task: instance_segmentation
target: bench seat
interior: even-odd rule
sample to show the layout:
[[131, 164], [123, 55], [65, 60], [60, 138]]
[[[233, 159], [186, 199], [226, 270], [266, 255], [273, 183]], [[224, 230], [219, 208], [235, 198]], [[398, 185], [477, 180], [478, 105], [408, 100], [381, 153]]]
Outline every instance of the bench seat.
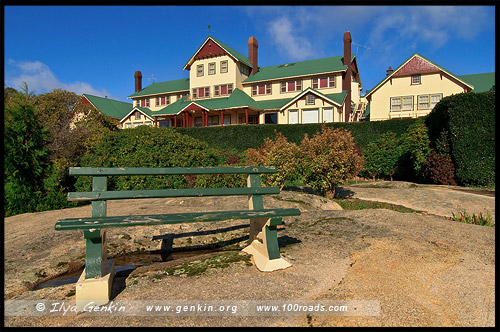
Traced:
[[[300, 210], [292, 208], [287, 209], [274, 209], [252, 210], [219, 211], [207, 212], [183, 213], [145, 215], [114, 216], [100, 217], [76, 218], [63, 219], [58, 221], [55, 226], [55, 230], [85, 230], [116, 227], [149, 226], [155, 225], [184, 223], [191, 222], [205, 222], [236, 219], [273, 218], [273, 220], [282, 220], [273, 217], [297, 216], [301, 214]], [[281, 224], [280, 222], [269, 226], [273, 226]]]

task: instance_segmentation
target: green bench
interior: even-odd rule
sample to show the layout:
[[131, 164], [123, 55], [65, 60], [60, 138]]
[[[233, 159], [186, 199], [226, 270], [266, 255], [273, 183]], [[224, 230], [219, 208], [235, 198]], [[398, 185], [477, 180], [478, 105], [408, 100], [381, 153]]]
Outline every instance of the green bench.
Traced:
[[[278, 246], [276, 226], [282, 224], [282, 217], [300, 215], [300, 209], [264, 209], [262, 194], [279, 194], [279, 187], [261, 187], [260, 174], [277, 173], [275, 167], [245, 166], [243, 167], [203, 167], [179, 168], [111, 168], [72, 167], [69, 171], [70, 176], [92, 176], [92, 192], [70, 192], [67, 197], [71, 201], [92, 201], [92, 217], [61, 219], [55, 225], [55, 230], [82, 230], [86, 244], [86, 252], [85, 269], [77, 284], [77, 304], [90, 301], [103, 304], [109, 301], [114, 268], [114, 263], [106, 257], [106, 228], [117, 227], [148, 226], [193, 222], [209, 222], [233, 219], [250, 219], [249, 244], [242, 250], [252, 255], [256, 267], [262, 271], [272, 271], [292, 266], [281, 257]], [[149, 215], [107, 216], [107, 200], [123, 199], [177, 197], [227, 196], [248, 195], [249, 210], [193, 212]], [[107, 191], [107, 176], [128, 176], [137, 175], [148, 176], [171, 175], [192, 175], [195, 174], [247, 174], [247, 187], [229, 188], [202, 188]]]

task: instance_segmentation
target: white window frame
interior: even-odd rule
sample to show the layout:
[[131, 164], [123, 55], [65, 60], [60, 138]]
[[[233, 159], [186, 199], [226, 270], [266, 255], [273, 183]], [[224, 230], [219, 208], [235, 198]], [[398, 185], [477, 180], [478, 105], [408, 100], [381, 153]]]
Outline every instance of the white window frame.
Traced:
[[[400, 112], [402, 109], [402, 98], [400, 97], [391, 97], [390, 100], [390, 108], [391, 112]], [[399, 107], [399, 109], [395, 109], [398, 107]]]
[[[438, 102], [442, 100], [443, 96], [443, 94], [441, 93], [437, 94], [431, 94], [430, 97], [430, 108], [433, 109]], [[439, 96], [439, 100], [438, 101], [434, 103], [432, 100], [433, 97], [437, 97], [435, 96]]]
[[[293, 92], [302, 91], [302, 85], [303, 87], [302, 80], [303, 79], [300, 79], [296, 80], [292, 80], [282, 81], [281, 84], [280, 93], [284, 93]], [[294, 82], [295, 89], [293, 90], [288, 90], [288, 83], [291, 83], [289, 82]]]
[[208, 75], [215, 75], [216, 73], [216, 63], [214, 62], [212, 62], [208, 64]]
[[306, 95], [306, 97], [305, 104], [308, 105], [315, 105], [315, 96], [312, 94], [310, 93]]
[[[426, 110], [430, 109], [430, 95], [426, 94], [427, 95], [418, 95], [418, 102], [417, 107], [418, 105], [418, 110]], [[427, 102], [422, 102], [421, 99], [425, 99], [423, 98], [427, 98]], [[423, 104], [424, 106], [420, 106]], [[428, 106], [425, 106], [426, 104]]]
[[220, 63], [220, 73], [227, 73], [228, 71], [228, 60], [222, 60]]
[[420, 85], [421, 83], [421, 74], [415, 74], [417, 75], [412, 75], [411, 78], [411, 85]]
[[197, 77], [205, 76], [204, 75], [204, 66], [203, 64], [199, 64], [198, 66], [197, 64]]
[[[402, 97], [401, 98], [401, 110], [404, 111], [412, 111], [413, 109], [413, 96], [404, 96]], [[410, 103], [405, 103], [405, 98], [407, 101], [409, 97], [410, 101]], [[405, 105], [410, 105], [410, 107], [409, 108], [405, 108]]]

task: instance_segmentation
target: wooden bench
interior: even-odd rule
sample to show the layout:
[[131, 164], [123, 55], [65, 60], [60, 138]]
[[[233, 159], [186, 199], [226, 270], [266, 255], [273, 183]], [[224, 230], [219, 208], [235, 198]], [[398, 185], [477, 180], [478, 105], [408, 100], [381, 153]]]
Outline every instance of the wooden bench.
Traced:
[[[264, 209], [262, 194], [279, 194], [279, 187], [261, 187], [260, 174], [277, 173], [275, 167], [247, 166], [244, 167], [204, 167], [182, 168], [107, 168], [73, 167], [68, 171], [71, 176], [92, 176], [92, 192], [70, 192], [67, 197], [71, 201], [92, 201], [92, 217], [61, 219], [55, 225], [55, 230], [82, 230], [86, 244], [86, 252], [85, 269], [77, 283], [76, 292], [77, 306], [81, 309], [83, 305], [90, 301], [98, 305], [107, 303], [109, 299], [114, 270], [113, 260], [108, 260], [106, 254], [106, 228], [115, 227], [148, 226], [193, 222], [208, 222], [235, 219], [250, 219], [249, 244], [243, 250], [253, 256], [253, 260], [257, 268], [262, 271], [272, 271], [292, 266], [281, 257], [278, 246], [276, 226], [282, 224], [282, 217], [300, 215], [300, 209]], [[202, 212], [125, 216], [107, 216], [107, 200], [123, 199], [175, 197], [229, 196], [248, 195], [249, 210]], [[192, 175], [195, 174], [247, 174], [247, 187], [229, 188], [202, 188], [107, 191], [107, 176], [152, 175]]]

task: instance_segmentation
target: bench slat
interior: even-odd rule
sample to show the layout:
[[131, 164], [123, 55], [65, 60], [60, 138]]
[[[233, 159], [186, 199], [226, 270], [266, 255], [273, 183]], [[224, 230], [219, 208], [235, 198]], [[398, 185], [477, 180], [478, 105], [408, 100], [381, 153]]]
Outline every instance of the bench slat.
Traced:
[[150, 198], [173, 197], [191, 197], [214, 196], [250, 195], [259, 194], [279, 194], [280, 192], [279, 187], [240, 187], [236, 188], [201, 188], [179, 189], [138, 190], [120, 191], [103, 191], [81, 192], [68, 192], [68, 200], [73, 201], [109, 200], [117, 199]]
[[71, 175], [102, 176], [123, 175], [173, 175], [198, 174], [253, 174], [274, 173], [278, 172], [275, 167], [261, 166], [238, 166], [236, 167], [189, 167], [185, 168], [179, 167], [157, 168], [140, 168], [128, 167], [118, 168], [96, 167], [69, 167], [69, 173]]
[[206, 222], [222, 220], [238, 219], [268, 218], [290, 216], [296, 216], [301, 214], [300, 209], [288, 208], [286, 209], [266, 209], [257, 211], [251, 210], [221, 211], [190, 213], [165, 214], [147, 215], [119, 216], [87, 218], [71, 218], [59, 220], [55, 226], [55, 230], [71, 230], [80, 229], [85, 230], [92, 229], [116, 227], [147, 226], [165, 224], [172, 224], [190, 222]]

